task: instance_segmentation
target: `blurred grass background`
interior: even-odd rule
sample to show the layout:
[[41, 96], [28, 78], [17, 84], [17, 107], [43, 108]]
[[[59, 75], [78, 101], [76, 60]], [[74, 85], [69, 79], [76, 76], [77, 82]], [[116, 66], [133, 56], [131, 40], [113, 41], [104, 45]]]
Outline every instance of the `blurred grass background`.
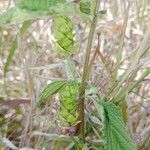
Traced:
[[[42, 131], [49, 133], [61, 133], [65, 124], [61, 122], [58, 115], [59, 107], [59, 103], [57, 97], [53, 99], [41, 110], [35, 108], [34, 104], [42, 88], [47, 84], [56, 79], [65, 79], [70, 77], [67, 67], [67, 64], [63, 57], [57, 53], [53, 47], [53, 20], [49, 18], [29, 22], [29, 26], [21, 36], [20, 30], [21, 24], [15, 25], [6, 25], [4, 28], [0, 27], [0, 137], [6, 137], [5, 141], [7, 144], [0, 144], [3, 150], [10, 146], [10, 143], [6, 140], [7, 138], [19, 147], [30, 147], [36, 148], [40, 146], [44, 139], [40, 136], [38, 136], [29, 140], [30, 133], [35, 130]], [[107, 10], [104, 14], [100, 15], [97, 25], [93, 47], [91, 56], [92, 72], [90, 75], [90, 83], [96, 86], [98, 95], [101, 97], [109, 96], [107, 97], [119, 99], [122, 95], [120, 95], [120, 86], [126, 89], [122, 92], [125, 97], [126, 103], [123, 107], [126, 107], [128, 115], [127, 124], [131, 136], [140, 149], [138, 150], [149, 150], [150, 138], [150, 74], [128, 95], [128, 90], [131, 84], [137, 81], [143, 74], [146, 69], [150, 69], [150, 0], [101, 0], [101, 10]], [[73, 17], [76, 24], [75, 28], [77, 40], [79, 44], [79, 49], [72, 57], [78, 73], [78, 77], [81, 77], [84, 57], [83, 52], [85, 50], [89, 28], [89, 22], [81, 20], [79, 17]], [[14, 0], [0, 0], [0, 13], [2, 13], [14, 4]], [[15, 102], [11, 104], [3, 100], [22, 100], [18, 106]], [[118, 80], [119, 82], [114, 92], [109, 94], [110, 89]], [[96, 51], [98, 44], [99, 52]], [[17, 45], [15, 45], [15, 41], [17, 41]]]

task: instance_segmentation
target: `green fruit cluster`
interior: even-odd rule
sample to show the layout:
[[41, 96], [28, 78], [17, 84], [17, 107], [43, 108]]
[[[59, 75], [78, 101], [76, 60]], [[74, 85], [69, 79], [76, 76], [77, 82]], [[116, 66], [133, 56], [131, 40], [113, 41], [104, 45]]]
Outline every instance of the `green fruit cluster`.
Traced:
[[64, 88], [63, 89], [60, 93], [60, 106], [61, 104], [60, 116], [65, 119], [68, 123], [72, 125], [76, 123], [77, 121], [77, 105], [78, 89], [78, 85], [74, 83], [71, 83], [69, 84]]
[[55, 23], [54, 28], [54, 36], [57, 41], [56, 42], [56, 46], [58, 50], [59, 50], [64, 54], [71, 54], [76, 50], [75, 41], [75, 34], [73, 33], [74, 27], [74, 25], [70, 18], [63, 16], [59, 16], [54, 19]]

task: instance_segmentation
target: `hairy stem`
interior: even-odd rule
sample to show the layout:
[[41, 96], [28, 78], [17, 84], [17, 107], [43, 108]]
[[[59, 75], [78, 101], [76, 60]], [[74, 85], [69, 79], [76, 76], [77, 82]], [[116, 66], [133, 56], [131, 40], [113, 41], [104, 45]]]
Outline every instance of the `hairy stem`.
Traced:
[[85, 130], [84, 113], [84, 107], [85, 95], [86, 83], [88, 76], [88, 71], [89, 67], [88, 69], [89, 64], [90, 56], [92, 45], [94, 35], [97, 19], [98, 11], [100, 3], [100, 0], [94, 0], [93, 13], [93, 18], [91, 23], [90, 30], [89, 34], [87, 47], [85, 57], [84, 65], [83, 69], [82, 82], [80, 87], [79, 100], [80, 100], [79, 103], [79, 118], [81, 123], [80, 124], [80, 133], [81, 139], [82, 139], [84, 143], [85, 141]]

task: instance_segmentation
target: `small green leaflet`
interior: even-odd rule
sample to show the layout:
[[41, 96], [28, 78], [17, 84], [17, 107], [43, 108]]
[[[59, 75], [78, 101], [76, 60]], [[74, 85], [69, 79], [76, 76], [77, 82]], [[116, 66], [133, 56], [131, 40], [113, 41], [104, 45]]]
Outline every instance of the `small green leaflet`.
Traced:
[[110, 102], [100, 102], [96, 104], [100, 105], [98, 106], [102, 108], [103, 108], [103, 116], [101, 116], [103, 125], [102, 134], [104, 139], [106, 143], [105, 142], [104, 149], [107, 150], [136, 150], [136, 148], [129, 135], [126, 127], [123, 121], [121, 113], [118, 108], [114, 103]]
[[39, 97], [37, 101], [37, 106], [39, 107], [43, 106], [46, 102], [48, 97], [56, 93], [66, 85], [68, 81], [62, 80], [58, 80], [60, 81], [55, 81], [49, 84], [44, 88]]
[[79, 6], [80, 4], [80, 8], [81, 12], [82, 12], [89, 15], [91, 12], [91, 0], [81, 0]]
[[[80, 10], [82, 13], [89, 15], [92, 13], [92, 5], [91, 0], [81, 0], [79, 4]], [[106, 14], [107, 10], [99, 10], [99, 15], [102, 15]]]
[[55, 20], [54, 30], [54, 34], [56, 41], [57, 39], [56, 44], [56, 48], [64, 54], [66, 55], [71, 54], [76, 50], [75, 39], [74, 41], [75, 36], [74, 32], [73, 34], [74, 25], [70, 18], [63, 16], [58, 16], [60, 17], [55, 17], [54, 22]]
[[74, 125], [77, 121], [77, 112], [76, 114], [77, 108], [77, 103], [78, 105], [77, 100], [78, 96], [79, 84], [75, 82], [71, 82], [65, 86], [62, 90], [60, 90], [60, 116], [66, 120], [66, 122], [71, 123], [69, 124]]
[[0, 26], [2, 26], [6, 24], [19, 23], [21, 23], [25, 21], [35, 19], [39, 17], [39, 16], [43, 16], [47, 14], [46, 13], [45, 11], [32, 11], [24, 9], [21, 9], [16, 6], [16, 7], [11, 8], [9, 9], [4, 13], [0, 16]]

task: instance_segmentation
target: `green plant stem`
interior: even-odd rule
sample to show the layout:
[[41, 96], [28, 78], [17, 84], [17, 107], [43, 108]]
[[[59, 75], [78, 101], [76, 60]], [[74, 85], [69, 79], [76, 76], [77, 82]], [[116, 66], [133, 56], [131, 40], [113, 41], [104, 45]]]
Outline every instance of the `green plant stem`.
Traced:
[[86, 83], [88, 76], [88, 71], [90, 56], [92, 45], [94, 35], [96, 26], [97, 18], [100, 2], [100, 0], [94, 0], [93, 9], [93, 18], [91, 23], [90, 30], [89, 34], [87, 47], [86, 51], [84, 64], [83, 71], [82, 80], [80, 88], [79, 99], [79, 112], [80, 128], [80, 135], [83, 142], [85, 142], [85, 130], [84, 113], [84, 107], [85, 95]]

